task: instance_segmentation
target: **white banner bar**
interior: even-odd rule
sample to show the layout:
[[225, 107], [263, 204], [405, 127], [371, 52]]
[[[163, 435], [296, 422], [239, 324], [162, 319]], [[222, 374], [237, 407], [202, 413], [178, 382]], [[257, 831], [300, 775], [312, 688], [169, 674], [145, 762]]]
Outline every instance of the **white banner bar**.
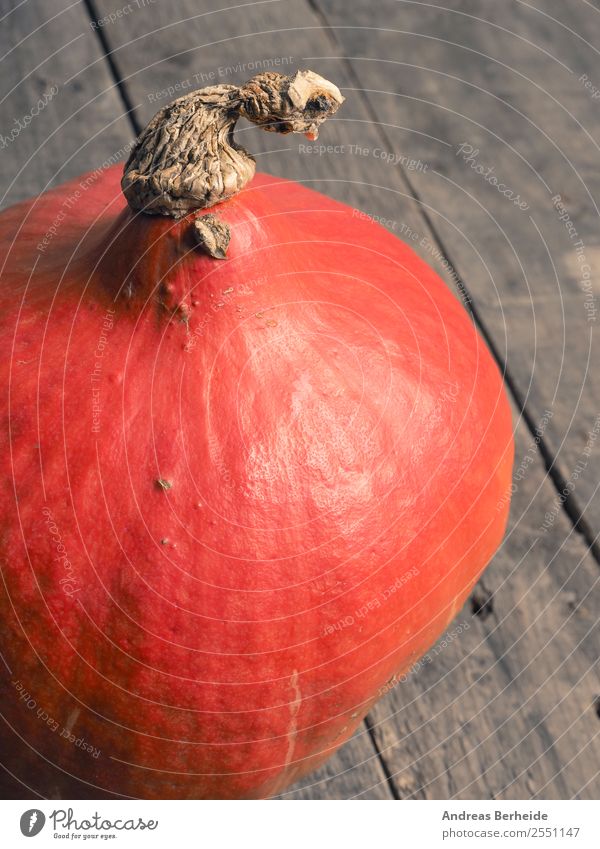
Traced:
[[33, 801], [0, 801], [1, 845], [11, 847], [61, 845], [70, 843], [129, 847], [178, 846], [274, 849], [361, 849], [375, 846], [405, 848], [504, 846], [508, 849], [535, 846], [596, 849], [600, 846], [600, 803], [595, 801], [491, 802], [402, 801], [398, 802], [360, 801], [285, 801], [259, 802], [179, 801]]

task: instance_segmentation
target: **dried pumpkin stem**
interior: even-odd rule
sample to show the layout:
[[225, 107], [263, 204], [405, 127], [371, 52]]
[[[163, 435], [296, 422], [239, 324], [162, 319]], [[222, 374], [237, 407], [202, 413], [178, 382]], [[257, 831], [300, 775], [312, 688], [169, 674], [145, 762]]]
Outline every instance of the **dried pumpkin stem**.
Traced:
[[274, 72], [260, 73], [242, 86], [222, 85], [201, 89], [174, 101], [158, 112], [139, 136], [124, 169], [122, 189], [132, 210], [178, 218], [193, 210], [210, 207], [235, 195], [248, 183], [255, 173], [255, 161], [232, 137], [237, 119], [244, 117], [266, 130], [280, 133], [301, 132], [313, 140], [317, 137], [320, 124], [337, 110], [344, 100], [337, 87], [311, 71], [303, 70], [290, 77]]

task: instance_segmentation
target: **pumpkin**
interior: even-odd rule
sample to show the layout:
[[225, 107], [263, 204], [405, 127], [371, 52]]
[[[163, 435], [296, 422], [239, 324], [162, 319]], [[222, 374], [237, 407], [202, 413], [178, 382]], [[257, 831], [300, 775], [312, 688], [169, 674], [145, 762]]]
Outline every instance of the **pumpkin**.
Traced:
[[[34, 792], [58, 797], [259, 798], [275, 794], [321, 763], [351, 736], [375, 700], [443, 633], [501, 542], [507, 517], [513, 450], [510, 408], [497, 367], [459, 301], [411, 248], [357, 211], [288, 180], [254, 173], [253, 160], [232, 141], [231, 126], [240, 113], [269, 129], [317, 134], [319, 125], [343, 100], [336, 87], [309, 71], [296, 76], [260, 75], [242, 88], [218, 86], [176, 101], [139, 138], [122, 175], [119, 165], [84, 176], [0, 214], [2, 439], [6, 466], [1, 495], [2, 748], [5, 767]], [[201, 127], [156, 161], [156, 141], [167, 121], [178, 128]]]

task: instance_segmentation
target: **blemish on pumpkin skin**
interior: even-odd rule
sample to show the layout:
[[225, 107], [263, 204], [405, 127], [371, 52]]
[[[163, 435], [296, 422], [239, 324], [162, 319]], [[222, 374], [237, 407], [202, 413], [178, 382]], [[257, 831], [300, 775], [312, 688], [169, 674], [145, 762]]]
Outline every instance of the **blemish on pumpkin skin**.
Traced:
[[65, 724], [64, 728], [70, 735], [72, 732], [72, 730], [76, 723], [79, 717], [81, 712], [80, 708], [77, 708], [72, 711], [67, 720]]
[[166, 479], [161, 478], [154, 480], [157, 487], [165, 491], [169, 490], [173, 487], [173, 483]]

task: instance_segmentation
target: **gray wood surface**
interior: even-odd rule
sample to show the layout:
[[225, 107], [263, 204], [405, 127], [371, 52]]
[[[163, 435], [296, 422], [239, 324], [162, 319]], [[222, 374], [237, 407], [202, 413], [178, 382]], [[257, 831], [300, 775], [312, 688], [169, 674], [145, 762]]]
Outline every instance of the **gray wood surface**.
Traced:
[[[0, 0], [1, 69], [0, 80], [0, 113], [2, 117], [2, 136], [9, 141], [0, 151], [0, 206], [5, 207], [102, 164], [105, 159], [115, 155], [131, 138], [131, 126], [124, 116], [120, 100], [113, 88], [113, 81], [97, 40], [89, 25], [89, 17], [83, 5], [65, 0], [30, 0], [17, 6], [12, 0]], [[40, 99], [45, 99], [45, 105], [36, 116], [31, 114]]]
[[[2, 21], [3, 59], [0, 87], [5, 124], [28, 113], [34, 101], [56, 81], [59, 93], [0, 156], [3, 206], [99, 164], [114, 153], [170, 98], [213, 81], [240, 83], [273, 59], [284, 73], [309, 66], [337, 82], [348, 101], [323, 131], [321, 142], [338, 147], [320, 157], [304, 153], [297, 137], [277, 137], [245, 124], [237, 134], [263, 170], [297, 179], [381, 218], [396, 235], [419, 234], [414, 246], [455, 287], [445, 257], [471, 293], [474, 309], [501, 363], [506, 361], [515, 403], [517, 478], [509, 534], [473, 597], [449, 628], [445, 648], [439, 641], [423, 664], [378, 703], [355, 737], [322, 768], [283, 796], [287, 798], [597, 798], [600, 791], [600, 721], [594, 704], [599, 695], [599, 564], [588, 545], [599, 529], [600, 436], [585, 455], [600, 407], [600, 379], [594, 370], [593, 323], [587, 321], [573, 244], [550, 199], [560, 193], [583, 240], [595, 283], [600, 261], [597, 208], [600, 105], [578, 79], [584, 72], [599, 87], [598, 56], [581, 38], [600, 46], [600, 14], [578, 2], [532, 3], [456, 2], [447, 11], [431, 4], [390, 0], [350, 3], [339, 0], [268, 0], [228, 10], [215, 0], [155, 2], [95, 29], [89, 24], [125, 7], [121, 0], [69, 4], [63, 0], [29, 0]], [[530, 209], [520, 211], [455, 153], [462, 142], [479, 150], [478, 159], [525, 199]], [[556, 488], [570, 476], [583, 455], [587, 459], [571, 496], [561, 504]], [[426, 163], [426, 171], [388, 163], [376, 150]], [[552, 410], [539, 443], [530, 431]], [[548, 531], [543, 528], [546, 512], [557, 513]]]
[[[568, 482], [589, 440], [600, 428], [600, 376], [594, 367], [593, 336], [600, 325], [600, 259], [599, 200], [600, 118], [599, 101], [580, 76], [598, 91], [600, 30], [599, 10], [575, 0], [531, 4], [515, 0], [504, 2], [458, 2], [445, 9], [427, 3], [384, 0], [378, 3], [375, 27], [367, 4], [348, 4], [341, 0], [316, 0], [339, 48], [368, 96], [374, 114], [391, 123], [406, 125], [423, 132], [419, 155], [431, 165], [428, 171], [407, 174], [459, 275], [465, 280], [500, 360], [506, 362], [511, 382], [533, 428], [550, 408], [554, 414], [544, 434], [544, 443], [557, 480]], [[580, 517], [590, 543], [600, 533], [600, 452], [597, 439], [566, 505]], [[472, 167], [481, 165], [526, 202], [530, 209], [520, 210]], [[386, 127], [379, 128], [392, 149], [403, 150], [407, 139]], [[553, 199], [559, 194], [578, 234], [571, 237]], [[583, 267], [588, 265], [594, 301], [583, 291]], [[468, 163], [457, 148], [465, 143], [478, 154]], [[579, 263], [576, 246], [580, 239], [583, 261]]]

